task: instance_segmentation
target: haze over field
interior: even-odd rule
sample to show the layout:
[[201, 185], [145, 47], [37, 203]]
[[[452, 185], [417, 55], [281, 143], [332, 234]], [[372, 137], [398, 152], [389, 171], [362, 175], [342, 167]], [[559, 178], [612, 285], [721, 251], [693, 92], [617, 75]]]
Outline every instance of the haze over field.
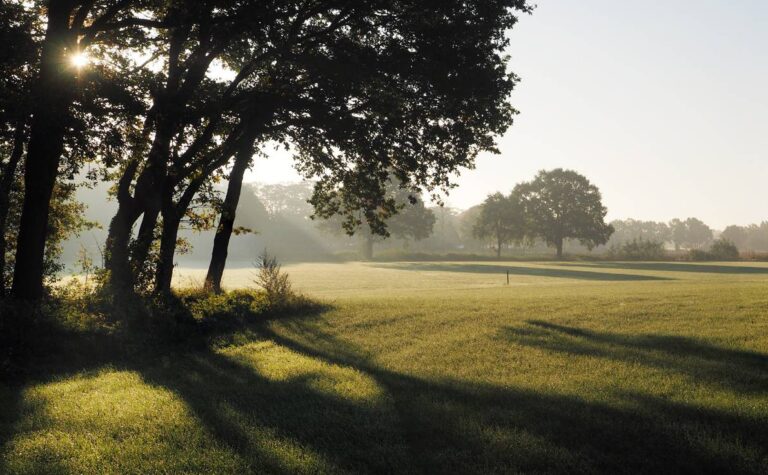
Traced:
[[[764, 177], [768, 175], [768, 98], [768, 61], [757, 58], [768, 43], [768, 2], [757, 0], [690, 0], [635, 2], [604, 0], [541, 0], [532, 16], [523, 16], [511, 35], [511, 69], [523, 79], [512, 96], [512, 103], [521, 113], [500, 143], [501, 156], [481, 156], [475, 170], [465, 172], [447, 201], [450, 205], [465, 209], [482, 201], [490, 191], [508, 192], [516, 182], [528, 179], [540, 169], [561, 167], [574, 169], [589, 177], [602, 190], [611, 220], [629, 218], [665, 221], [675, 217], [697, 216], [718, 230], [728, 225], [760, 222], [768, 218], [762, 205], [768, 198]], [[246, 180], [272, 183], [296, 180], [297, 176], [286, 153], [273, 151], [270, 160], [258, 160]]]

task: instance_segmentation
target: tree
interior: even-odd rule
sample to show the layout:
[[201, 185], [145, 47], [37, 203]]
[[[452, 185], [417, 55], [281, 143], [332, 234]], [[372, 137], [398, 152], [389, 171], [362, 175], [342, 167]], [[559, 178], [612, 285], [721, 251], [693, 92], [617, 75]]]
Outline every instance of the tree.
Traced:
[[[356, 223], [356, 228], [349, 228], [348, 222], [338, 215], [332, 215], [322, 221], [320, 225], [322, 229], [333, 234], [344, 233], [350, 236], [360, 233], [361, 241], [361, 257], [365, 260], [372, 260], [375, 242], [385, 240], [392, 236], [398, 238], [420, 240], [425, 239], [431, 235], [436, 221], [436, 217], [433, 211], [425, 206], [416, 189], [409, 189], [394, 179], [389, 182], [387, 188], [386, 203], [392, 207], [384, 206], [374, 209], [366, 209], [361, 211], [361, 215], [370, 214], [376, 214], [376, 219], [367, 220], [363, 215]], [[379, 223], [380, 227], [376, 228], [370, 222]]]
[[518, 195], [505, 196], [499, 192], [488, 196], [483, 204], [479, 215], [473, 227], [473, 235], [481, 239], [490, 239], [496, 246], [497, 258], [500, 258], [503, 245], [513, 242], [519, 242], [523, 240], [526, 230], [526, 224], [522, 206]]
[[609, 246], [620, 248], [623, 244], [636, 241], [653, 242], [663, 244], [671, 240], [671, 232], [669, 226], [664, 222], [642, 221], [633, 219], [615, 220], [610, 223], [614, 230], [608, 243]]
[[713, 238], [713, 231], [707, 225], [697, 218], [688, 218], [684, 221], [678, 219], [674, 219], [670, 222], [671, 236], [676, 249], [701, 249], [711, 242]]
[[[49, 213], [63, 158], [72, 151], [72, 145], [78, 136], [77, 112], [78, 106], [105, 105], [95, 98], [108, 100], [108, 94], [96, 93], [99, 82], [91, 81], [90, 75], [81, 71], [77, 60], [88, 48], [116, 41], [113, 32], [148, 22], [145, 18], [130, 17], [132, 10], [139, 9], [145, 12], [151, 9], [150, 1], [128, 0], [110, 0], [99, 2], [88, 0], [17, 2], [29, 11], [44, 11], [45, 31], [35, 35], [39, 37], [39, 53], [28, 65], [35, 77], [30, 90], [31, 115], [24, 167], [24, 198], [18, 236], [14, 274], [13, 293], [16, 298], [30, 300], [40, 299], [43, 291], [43, 278], [45, 271], [45, 249], [49, 224]], [[123, 33], [120, 38], [126, 43], [130, 42], [128, 33]], [[93, 97], [88, 97], [87, 92], [95, 93]], [[103, 79], [110, 75], [99, 75]]]
[[558, 259], [563, 257], [563, 243], [565, 239], [577, 239], [590, 249], [607, 242], [614, 229], [603, 221], [608, 210], [603, 206], [600, 191], [587, 178], [574, 171], [559, 168], [549, 171], [540, 171], [533, 181], [521, 183], [514, 188], [513, 195], [521, 201], [528, 224], [528, 238], [542, 238], [550, 246], [555, 246]]
[[[520, 0], [415, 2], [394, 0], [314, 3], [295, 0], [251, 3], [192, 2], [173, 15], [174, 22], [159, 19], [167, 27], [160, 40], [168, 45], [160, 50], [165, 68], [161, 76], [163, 95], [154, 99], [148, 118], [154, 129], [152, 144], [137, 162], [127, 161], [117, 194], [120, 208], [109, 229], [108, 263], [114, 280], [130, 285], [129, 250], [133, 223], [143, 216], [130, 261], [142, 266], [160, 212], [163, 216], [162, 250], [158, 268], [157, 290], [166, 289], [172, 267], [174, 229], [190, 197], [208, 176], [228, 163], [242, 141], [261, 143], [269, 141], [293, 145], [300, 170], [306, 177], [319, 179], [314, 201], [320, 215], [345, 214], [351, 223], [362, 209], [386, 209], [384, 185], [390, 170], [403, 182], [432, 190], [449, 187], [449, 179], [460, 167], [469, 166], [480, 151], [494, 151], [494, 138], [508, 127], [515, 112], [505, 100], [518, 78], [506, 72], [506, 59], [499, 54], [509, 42], [503, 33], [516, 22], [516, 12], [531, 10]], [[227, 85], [205, 75], [214, 58], [219, 58], [236, 74]], [[375, 212], [369, 211], [364, 216], [376, 234], [383, 227]]]
[[[516, 112], [506, 101], [518, 78], [507, 70], [507, 32], [516, 22], [518, 13], [532, 11], [524, 0], [363, 0], [234, 2], [227, 0], [105, 0], [17, 1], [23, 12], [44, 12], [33, 35], [38, 53], [24, 64], [32, 77], [24, 164], [25, 193], [19, 230], [13, 288], [16, 298], [35, 300], [41, 296], [46, 234], [52, 195], [59, 178], [75, 173], [86, 156], [97, 157], [106, 177], [115, 178], [118, 211], [110, 223], [105, 258], [114, 289], [133, 289], [136, 273], [146, 268], [151, 249], [159, 244], [154, 288], [165, 292], [169, 287], [179, 226], [196, 204], [213, 203], [208, 191], [243, 148], [271, 142], [292, 146], [300, 173], [319, 182], [312, 201], [320, 215], [342, 214], [349, 228], [361, 215], [375, 235], [384, 233], [383, 220], [394, 206], [384, 187], [391, 173], [410, 189], [419, 188], [434, 194], [449, 190], [451, 178], [483, 151], [496, 151], [495, 139], [510, 126]], [[216, 74], [213, 64], [222, 64], [233, 76]], [[93, 67], [82, 67], [85, 53], [91, 56]], [[87, 147], [99, 153], [78, 153]]]
[[750, 229], [747, 227], [732, 225], [726, 227], [721, 234], [721, 239], [723, 239], [733, 243], [738, 249], [745, 250], [748, 248], [748, 243], [750, 235]]

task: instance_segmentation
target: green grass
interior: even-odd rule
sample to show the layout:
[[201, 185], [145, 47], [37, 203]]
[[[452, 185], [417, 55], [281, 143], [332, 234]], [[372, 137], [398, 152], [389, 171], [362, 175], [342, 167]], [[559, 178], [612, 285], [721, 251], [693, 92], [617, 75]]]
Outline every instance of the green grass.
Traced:
[[[226, 346], [180, 354], [122, 360], [55, 372], [25, 383], [0, 386], [0, 473], [361, 473], [624, 472], [768, 473], [768, 265], [743, 263], [429, 263], [307, 264], [287, 267], [298, 289], [330, 304], [322, 313], [274, 320], [234, 335]], [[248, 285], [251, 270], [228, 271], [225, 283], [231, 287]], [[181, 270], [179, 283], [199, 279], [199, 270]]]

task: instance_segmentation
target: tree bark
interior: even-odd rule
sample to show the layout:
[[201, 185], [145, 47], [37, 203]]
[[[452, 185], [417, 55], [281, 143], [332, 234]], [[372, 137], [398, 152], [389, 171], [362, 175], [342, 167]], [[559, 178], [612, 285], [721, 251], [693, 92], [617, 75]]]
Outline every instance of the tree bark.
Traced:
[[205, 290], [221, 294], [221, 283], [228, 254], [228, 247], [234, 227], [236, 212], [241, 193], [244, 174], [251, 162], [253, 154], [253, 143], [243, 145], [239, 151], [229, 177], [229, 181], [226, 196], [222, 205], [221, 214], [215, 237], [209, 266], [205, 282]]
[[157, 265], [155, 283], [155, 292], [159, 294], [166, 294], [170, 293], [173, 274], [175, 252], [178, 236], [178, 232], [181, 220], [181, 215], [174, 210], [164, 210], [163, 219], [162, 234], [160, 240], [160, 250]]
[[131, 267], [135, 276], [142, 266], [146, 265], [149, 255], [150, 250], [155, 239], [155, 230], [160, 212], [154, 209], [149, 211], [145, 210], [138, 233], [131, 250], [130, 259]]
[[[107, 241], [107, 268], [110, 273], [110, 284], [116, 290], [127, 291], [132, 289], [135, 282], [135, 269], [145, 264], [150, 247], [154, 238], [153, 232], [162, 201], [162, 194], [161, 190], [165, 180], [171, 140], [175, 124], [174, 120], [166, 116], [156, 120], [155, 137], [147, 157], [147, 166], [140, 172], [133, 195], [129, 190], [139, 165], [138, 160], [134, 162], [125, 171], [120, 181], [118, 196], [118, 209], [112, 221]], [[139, 240], [132, 259], [130, 247], [134, 224], [143, 215], [145, 215], [139, 235]]]
[[562, 259], [563, 255], [563, 238], [559, 236], [556, 240], [556, 256], [558, 260]]
[[2, 174], [0, 177], [0, 297], [5, 297], [6, 289], [1, 277], [5, 274], [6, 263], [5, 256], [7, 247], [6, 234], [7, 219], [9, 212], [10, 200], [10, 196], [13, 191], [15, 178], [18, 165], [22, 157], [24, 148], [24, 142], [26, 137], [25, 130], [25, 124], [21, 122], [16, 125], [13, 149], [7, 161], [2, 168]]
[[19, 300], [39, 300], [43, 293], [44, 254], [47, 235], [50, 202], [58, 173], [58, 169], [64, 145], [64, 138], [69, 117], [69, 109], [74, 99], [75, 70], [63, 59], [74, 42], [69, 26], [69, 21], [74, 9], [74, 1], [55, 1], [49, 2], [46, 35], [42, 49], [31, 128], [24, 175], [25, 192], [18, 238], [12, 295]]

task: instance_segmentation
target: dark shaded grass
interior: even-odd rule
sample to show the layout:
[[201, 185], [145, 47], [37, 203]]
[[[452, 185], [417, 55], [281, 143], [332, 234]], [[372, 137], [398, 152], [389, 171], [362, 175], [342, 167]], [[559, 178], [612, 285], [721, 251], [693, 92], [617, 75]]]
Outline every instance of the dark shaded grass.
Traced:
[[[631, 392], [614, 394], [621, 404], [591, 401], [574, 396], [460, 381], [420, 377], [387, 369], [372, 362], [372, 356], [324, 330], [321, 313], [282, 320], [279, 334], [266, 322], [251, 324], [241, 338], [253, 341], [270, 340], [297, 353], [332, 364], [353, 368], [373, 378], [392, 399], [392, 409], [352, 403], [312, 389], [312, 374], [286, 381], [270, 381], [246, 366], [209, 349], [156, 352], [122, 351], [106, 336], [90, 334], [52, 349], [43, 372], [29, 378], [33, 382], [47, 381], [106, 365], [138, 371], [148, 383], [169, 389], [182, 398], [214, 437], [242, 457], [251, 472], [289, 473], [281, 461], [252, 443], [249, 433], [264, 426], [322, 455], [338, 468], [357, 473], [499, 473], [522, 472], [587, 473], [768, 473], [768, 421]], [[499, 336], [513, 342], [550, 351], [627, 361], [682, 372], [701, 384], [725, 386], [740, 394], [766, 394], [766, 354], [722, 348], [703, 341], [668, 335], [629, 336], [588, 330], [533, 319], [524, 327], [507, 327]], [[10, 441], [15, 420], [19, 415], [21, 383], [0, 389], [0, 438]], [[49, 459], [40, 474], [54, 469], [57, 461]]]
[[[634, 393], [616, 394], [628, 404], [614, 405], [588, 401], [575, 397], [448, 380], [429, 380], [386, 370], [370, 364], [351, 347], [314, 327], [297, 326], [301, 339], [287, 338], [268, 331], [264, 336], [296, 351], [337, 364], [352, 366], [373, 376], [393, 397], [407, 436], [413, 467], [423, 473], [549, 472], [554, 473], [764, 473], [768, 468], [768, 431], [763, 430], [768, 422]], [[724, 365], [737, 366], [747, 360], [759, 365], [766, 355], [727, 351], [698, 342], [697, 349], [725, 358]], [[527, 433], [542, 442], [512, 446], [505, 443], [505, 436]], [[678, 353], [671, 350], [665, 363], [673, 368]], [[718, 375], [702, 371], [693, 373], [713, 382]], [[766, 388], [757, 381], [747, 390], [760, 392]], [[673, 338], [659, 345], [674, 345], [677, 340]], [[733, 447], [718, 442], [733, 441]]]
[[381, 268], [416, 271], [453, 272], [483, 274], [494, 274], [505, 275], [508, 271], [510, 275], [539, 277], [562, 278], [593, 281], [651, 281], [674, 280], [670, 278], [648, 275], [642, 275], [602, 272], [584, 271], [567, 269], [514, 266], [506, 267], [502, 265], [468, 264], [441, 264], [419, 263], [401, 263], [376, 266]]
[[604, 268], [628, 270], [674, 272], [709, 273], [714, 274], [727, 274], [764, 275], [768, 274], [768, 267], [758, 267], [731, 265], [701, 264], [676, 263], [672, 262], [646, 262], [642, 263], [620, 262], [602, 262], [598, 264], [592, 263], [580, 262], [578, 263], [557, 263], [558, 266], [574, 266], [592, 268]]
[[605, 332], [599, 332], [537, 320], [528, 320], [528, 327], [504, 327], [500, 336], [518, 344], [543, 349], [547, 351], [600, 358], [629, 363], [638, 363], [672, 372], [680, 373], [707, 384], [737, 391], [742, 394], [768, 394], [768, 355], [759, 352], [721, 348], [700, 340], [677, 336], [651, 334], [630, 336]]

